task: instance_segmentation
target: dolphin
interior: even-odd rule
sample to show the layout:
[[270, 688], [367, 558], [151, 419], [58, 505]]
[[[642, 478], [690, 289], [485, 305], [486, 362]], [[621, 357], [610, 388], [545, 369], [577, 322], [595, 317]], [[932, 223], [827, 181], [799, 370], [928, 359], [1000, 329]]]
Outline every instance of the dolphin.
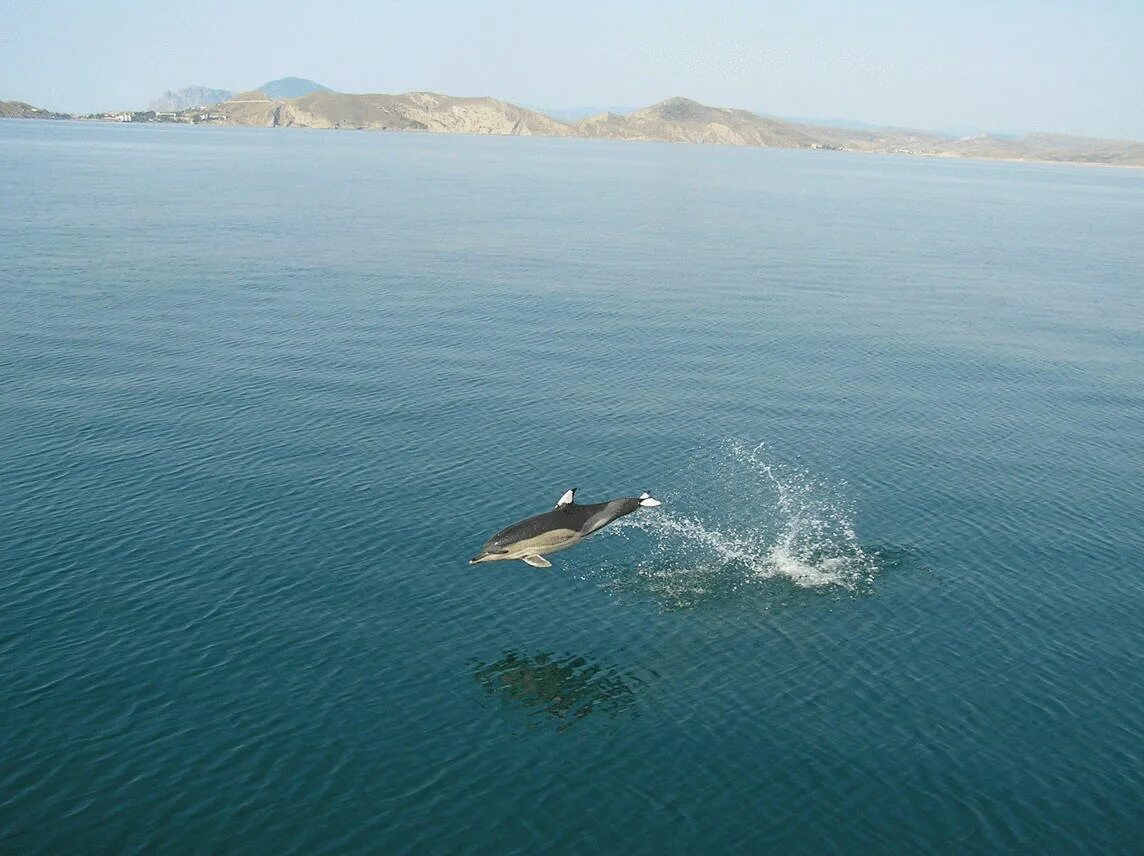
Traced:
[[527, 518], [504, 529], [493, 536], [476, 556], [469, 560], [470, 564], [492, 561], [519, 559], [536, 568], [549, 568], [551, 564], [544, 555], [574, 546], [609, 523], [642, 507], [655, 507], [662, 504], [645, 491], [639, 497], [615, 499], [604, 503], [582, 505], [575, 502], [575, 487], [563, 494], [553, 510]]

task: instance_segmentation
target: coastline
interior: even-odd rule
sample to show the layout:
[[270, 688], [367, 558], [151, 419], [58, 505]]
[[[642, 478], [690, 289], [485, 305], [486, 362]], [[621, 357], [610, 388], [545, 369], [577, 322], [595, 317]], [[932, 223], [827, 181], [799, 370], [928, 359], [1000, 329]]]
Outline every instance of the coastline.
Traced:
[[265, 128], [298, 131], [362, 132], [465, 136], [478, 137], [514, 137], [525, 136], [598, 142], [706, 146], [749, 149], [769, 149], [793, 151], [836, 152], [852, 154], [954, 161], [975, 161], [1017, 164], [1125, 169], [1144, 169], [1144, 163], [1122, 163], [1060, 158], [1011, 157], [943, 152], [908, 151], [897, 148], [891, 149], [812, 145], [774, 145], [732, 142], [725, 140], [695, 140], [675, 138], [600, 136], [576, 134], [550, 134], [539, 132], [524, 134], [508, 132], [406, 128], [323, 126], [301, 124], [275, 125], [252, 124], [219, 120], [214, 118], [195, 121], [162, 119], [126, 120], [105, 114], [95, 115], [57, 114], [46, 115], [0, 116], [0, 121], [38, 121], [48, 123], [96, 123], [110, 125], [206, 126], [220, 128]]

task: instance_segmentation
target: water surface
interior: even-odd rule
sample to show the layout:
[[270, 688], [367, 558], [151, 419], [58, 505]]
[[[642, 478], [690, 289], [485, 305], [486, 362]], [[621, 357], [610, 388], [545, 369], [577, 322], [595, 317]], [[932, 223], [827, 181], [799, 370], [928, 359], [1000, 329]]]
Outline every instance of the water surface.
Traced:
[[[651, 144], [0, 121], [0, 169], [8, 200], [0, 211], [0, 712], [0, 832], [5, 852], [906, 852], [1132, 852], [1144, 837], [1144, 564], [1144, 296], [1144, 175], [1136, 171]], [[585, 502], [650, 490], [665, 502], [554, 558], [554, 569], [465, 563], [489, 533], [548, 507], [571, 486]]]

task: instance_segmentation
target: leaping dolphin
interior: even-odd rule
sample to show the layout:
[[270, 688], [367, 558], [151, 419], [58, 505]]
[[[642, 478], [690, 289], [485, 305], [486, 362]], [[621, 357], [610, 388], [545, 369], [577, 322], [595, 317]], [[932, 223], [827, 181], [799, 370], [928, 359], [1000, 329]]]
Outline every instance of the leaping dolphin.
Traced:
[[662, 504], [646, 492], [635, 498], [621, 498], [602, 503], [585, 505], [575, 503], [575, 487], [564, 493], [552, 511], [533, 516], [511, 525], [493, 536], [476, 556], [469, 560], [470, 564], [492, 561], [519, 559], [534, 567], [547, 569], [551, 564], [544, 555], [574, 546], [609, 523], [642, 507], [655, 507]]

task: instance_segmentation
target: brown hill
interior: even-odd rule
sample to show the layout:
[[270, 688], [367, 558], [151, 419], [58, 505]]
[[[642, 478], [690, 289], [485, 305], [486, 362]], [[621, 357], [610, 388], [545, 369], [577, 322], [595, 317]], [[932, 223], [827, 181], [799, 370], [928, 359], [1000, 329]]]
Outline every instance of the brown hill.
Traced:
[[338, 128], [392, 130], [413, 130], [448, 133], [561, 136], [580, 136], [576, 129], [536, 112], [492, 98], [461, 98], [426, 92], [416, 92], [397, 95], [375, 94], [346, 94], [322, 91], [291, 100], [271, 100], [259, 92], [242, 93], [217, 107], [226, 117], [215, 121], [220, 124], [253, 125], [283, 127]]
[[766, 146], [796, 148], [807, 148], [821, 141], [803, 127], [742, 110], [710, 107], [686, 98], [675, 97], [624, 116], [607, 113], [585, 119], [575, 125], [587, 136], [619, 139], [722, 144], [745, 146]]

